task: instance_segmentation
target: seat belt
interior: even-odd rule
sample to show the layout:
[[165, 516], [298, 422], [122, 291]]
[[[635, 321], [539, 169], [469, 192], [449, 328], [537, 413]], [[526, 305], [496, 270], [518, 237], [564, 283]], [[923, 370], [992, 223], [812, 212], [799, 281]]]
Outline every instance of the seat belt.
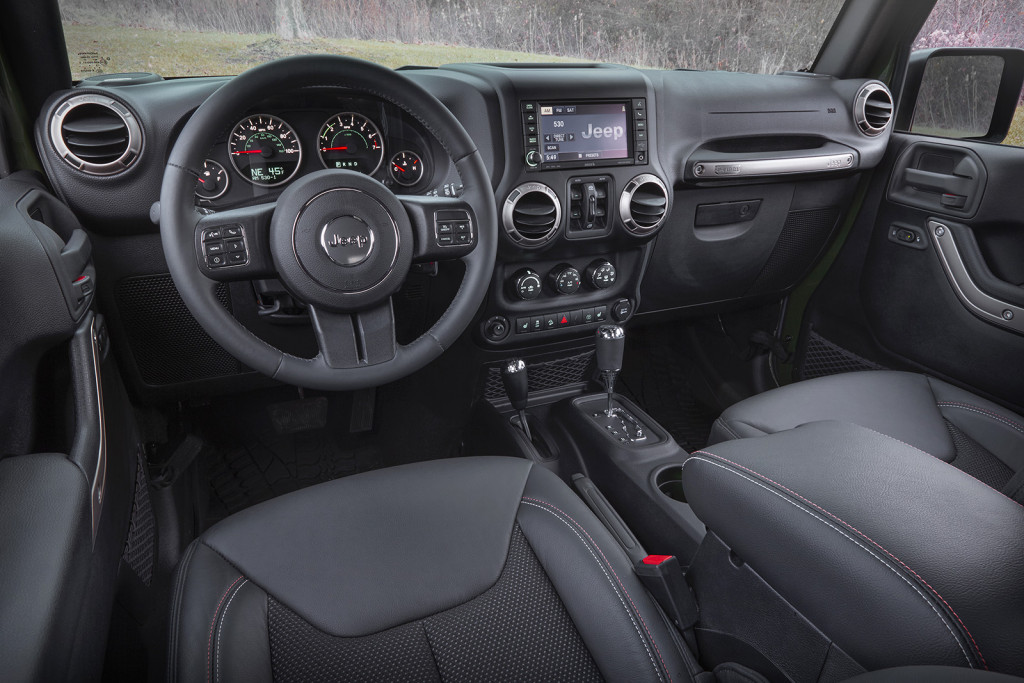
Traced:
[[620, 545], [632, 562], [634, 572], [657, 603], [682, 635], [694, 655], [698, 655], [695, 627], [699, 619], [697, 604], [678, 559], [672, 555], [649, 555], [625, 522], [593, 482], [586, 475], [576, 474], [571, 479], [579, 494]]

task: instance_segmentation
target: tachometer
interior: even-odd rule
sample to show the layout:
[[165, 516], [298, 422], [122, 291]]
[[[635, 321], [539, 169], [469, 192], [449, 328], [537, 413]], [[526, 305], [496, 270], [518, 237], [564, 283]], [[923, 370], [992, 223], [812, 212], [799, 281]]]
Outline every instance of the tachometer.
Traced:
[[292, 127], [278, 117], [265, 114], [249, 116], [234, 127], [229, 137], [229, 156], [234, 167], [242, 177], [254, 184], [268, 187], [282, 184], [296, 174], [301, 161], [301, 146]]
[[325, 167], [333, 169], [348, 169], [371, 175], [377, 171], [383, 160], [384, 152], [383, 139], [377, 126], [369, 119], [361, 114], [350, 112], [344, 112], [331, 117], [321, 128], [318, 139], [318, 146], [320, 157]]

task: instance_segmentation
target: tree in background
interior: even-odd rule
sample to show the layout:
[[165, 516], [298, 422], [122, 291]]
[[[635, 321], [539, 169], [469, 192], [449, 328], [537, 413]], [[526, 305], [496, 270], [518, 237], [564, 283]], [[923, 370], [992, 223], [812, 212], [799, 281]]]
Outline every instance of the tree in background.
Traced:
[[309, 28], [303, 8], [302, 0], [276, 0], [275, 13], [275, 27], [277, 36], [282, 39], [289, 40], [310, 38], [312, 34]]

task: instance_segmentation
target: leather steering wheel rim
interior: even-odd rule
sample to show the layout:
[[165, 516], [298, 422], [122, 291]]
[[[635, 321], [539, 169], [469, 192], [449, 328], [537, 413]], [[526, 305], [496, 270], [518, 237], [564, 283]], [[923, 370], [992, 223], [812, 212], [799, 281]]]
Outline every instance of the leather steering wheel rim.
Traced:
[[[493, 271], [498, 235], [497, 213], [489, 176], [477, 147], [453, 114], [434, 96], [396, 71], [360, 59], [331, 55], [312, 55], [286, 58], [251, 69], [227, 82], [203, 103], [184, 126], [170, 154], [164, 174], [160, 199], [160, 233], [168, 268], [185, 305], [208, 334], [240, 362], [272, 378], [294, 385], [325, 390], [350, 390], [385, 384], [418, 370], [442, 354], [467, 329], [484, 298]], [[408, 345], [397, 345], [391, 360], [350, 367], [331, 367], [323, 351], [311, 360], [293, 356], [261, 340], [240, 323], [220, 303], [216, 295], [217, 282], [205, 276], [196, 258], [196, 228], [199, 217], [194, 201], [194, 187], [214, 136], [272, 92], [285, 92], [307, 87], [338, 87], [375, 96], [402, 108], [433, 134], [452, 159], [463, 183], [461, 201], [471, 207], [476, 219], [476, 247], [461, 259], [466, 267], [461, 286], [446, 311], [430, 329]]]

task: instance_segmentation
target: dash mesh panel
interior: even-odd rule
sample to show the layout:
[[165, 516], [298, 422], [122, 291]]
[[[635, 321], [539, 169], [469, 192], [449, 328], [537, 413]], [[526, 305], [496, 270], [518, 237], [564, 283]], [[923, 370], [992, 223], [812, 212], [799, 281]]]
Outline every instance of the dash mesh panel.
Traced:
[[[191, 314], [182, 300], [169, 274], [127, 278], [118, 283], [115, 290], [116, 304], [124, 325], [129, 346], [143, 382], [153, 386], [168, 385], [239, 373], [243, 371], [242, 365], [210, 337]], [[224, 309], [231, 310], [227, 285], [221, 283], [216, 286], [216, 296]]]
[[474, 599], [443, 612], [364, 637], [338, 637], [325, 634], [273, 598], [268, 599], [268, 624], [274, 680], [283, 682], [358, 681], [510, 681], [583, 682], [603, 679], [560, 599], [518, 525], [514, 529], [505, 566], [496, 584]]

